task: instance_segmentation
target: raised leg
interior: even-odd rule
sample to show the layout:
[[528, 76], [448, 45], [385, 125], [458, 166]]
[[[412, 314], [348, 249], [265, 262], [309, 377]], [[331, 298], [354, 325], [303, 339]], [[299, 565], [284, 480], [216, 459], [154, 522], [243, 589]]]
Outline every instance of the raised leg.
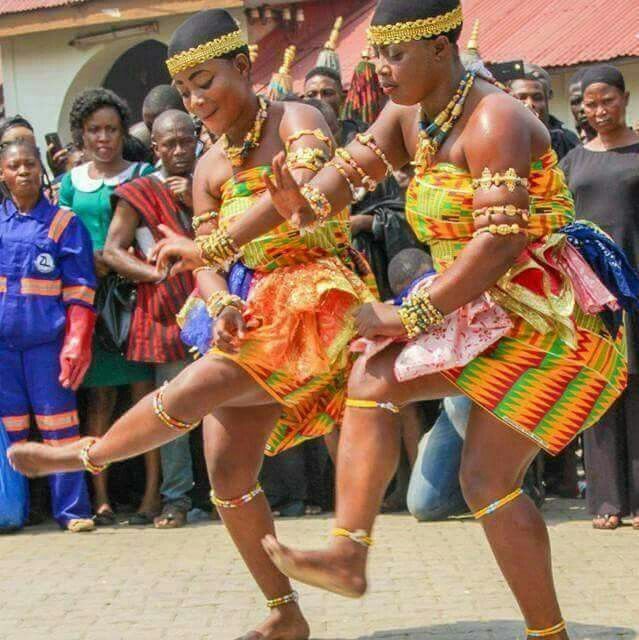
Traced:
[[[264, 447], [281, 411], [278, 405], [255, 408], [218, 409], [213, 416], [208, 416], [204, 422], [204, 434], [205, 452], [210, 479], [219, 513], [243, 559], [271, 607], [271, 613], [258, 628], [244, 636], [242, 640], [305, 640], [309, 635], [309, 627], [302, 615], [295, 597], [289, 597], [293, 592], [290, 582], [272, 563], [261, 546], [260, 541], [267, 534], [274, 535], [274, 523], [268, 503], [263, 492], [259, 491], [258, 477], [264, 454]], [[281, 599], [291, 600], [280, 605]]]
[[521, 486], [527, 469], [539, 451], [538, 445], [502, 424], [490, 414], [475, 406], [471, 411], [462, 460], [460, 479], [464, 496], [470, 508], [478, 515], [484, 514], [480, 520], [499, 566], [519, 604], [529, 629], [528, 638], [545, 637], [554, 640], [564, 640], [569, 637], [562, 627], [562, 618], [553, 581], [550, 545], [547, 529], [541, 514], [530, 499], [517, 491]]
[[[275, 564], [289, 577], [349, 597], [360, 597], [367, 589], [365, 570], [372, 528], [388, 485], [396, 469], [399, 453], [400, 438], [398, 414], [383, 408], [368, 407], [364, 408], [348, 407], [341, 432], [337, 469], [336, 534], [327, 550], [302, 552], [287, 548], [272, 537], [267, 537], [263, 544]], [[353, 369], [349, 385], [349, 396], [357, 400], [390, 403], [400, 406], [414, 401], [431, 399], [456, 394], [455, 388], [440, 375], [427, 376], [408, 382], [399, 384], [394, 380], [393, 365], [398, 349], [391, 347], [369, 362], [358, 361]]]

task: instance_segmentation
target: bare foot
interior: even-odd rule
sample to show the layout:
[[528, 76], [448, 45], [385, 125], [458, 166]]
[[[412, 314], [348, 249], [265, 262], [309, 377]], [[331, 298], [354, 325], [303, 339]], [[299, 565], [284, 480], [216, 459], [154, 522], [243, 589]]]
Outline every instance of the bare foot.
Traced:
[[310, 629], [297, 604], [289, 604], [272, 610], [268, 618], [256, 629], [246, 634], [236, 640], [307, 640], [310, 636]]
[[603, 515], [598, 515], [593, 518], [593, 528], [600, 530], [616, 530], [621, 524], [621, 519], [619, 515], [612, 515], [607, 514]]
[[45, 444], [31, 442], [16, 444], [10, 447], [7, 452], [7, 456], [12, 467], [27, 477], [39, 477], [61, 472], [78, 471], [84, 468], [79, 456], [80, 451], [90, 439], [86, 438], [61, 446], [53, 446]]
[[323, 551], [296, 551], [281, 544], [272, 536], [268, 535], [262, 541], [262, 545], [272, 561], [280, 571], [290, 578], [349, 598], [358, 598], [363, 596], [367, 588], [365, 573], [367, 550], [349, 541], [336, 540], [333, 546]]

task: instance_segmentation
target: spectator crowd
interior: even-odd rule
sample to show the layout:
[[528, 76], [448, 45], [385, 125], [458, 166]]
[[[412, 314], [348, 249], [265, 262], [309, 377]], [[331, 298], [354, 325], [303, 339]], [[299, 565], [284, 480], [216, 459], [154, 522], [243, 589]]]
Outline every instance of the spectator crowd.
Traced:
[[[65, 146], [53, 135], [41, 159], [27, 114], [8, 117], [0, 125], [0, 173], [2, 196], [0, 215], [0, 421], [10, 443], [39, 437], [52, 445], [85, 434], [101, 437], [121, 412], [177, 375], [191, 359], [175, 319], [195, 285], [190, 273], [169, 277], [148, 260], [154, 245], [169, 232], [193, 236], [193, 174], [198, 161], [216, 139], [186, 112], [177, 90], [167, 84], [152, 89], [144, 101], [142, 122], [132, 123], [127, 102], [107, 89], [88, 89], [76, 97], [70, 113], [71, 142]], [[549, 73], [534, 64], [526, 64], [520, 76], [508, 83], [511, 94], [533, 111], [547, 128], [575, 199], [577, 216], [599, 224], [623, 248], [636, 266], [639, 262], [639, 136], [627, 124], [628, 95], [621, 72], [605, 64], [579, 71], [569, 82], [575, 133], [550, 112], [553, 91]], [[55, 474], [47, 482], [31, 481], [28, 523], [36, 524], [52, 514], [61, 527], [75, 532], [122, 523], [168, 529], [217, 515], [211, 504], [199, 431], [88, 480], [83, 473]], [[529, 472], [524, 488], [539, 505], [548, 494], [574, 498], [586, 495], [596, 529], [616, 529], [627, 515], [639, 530], [639, 431], [631, 422], [639, 392], [636, 317], [627, 321], [631, 373], [627, 392], [598, 428], [591, 429], [554, 460], [542, 453]], [[407, 509], [420, 521], [436, 520], [468, 513], [457, 478], [471, 401], [458, 397], [402, 409], [403, 457], [393, 485], [382, 507], [389, 512]], [[353, 244], [371, 264], [382, 299], [397, 298], [416, 279], [433, 269], [427, 249], [417, 241], [405, 219], [404, 202], [413, 167], [407, 165], [358, 201], [351, 210]], [[339, 431], [264, 460], [262, 483], [273, 511], [282, 516], [312, 515], [333, 509], [334, 462], [338, 453]], [[322, 113], [340, 146], [346, 144], [371, 124], [352, 117], [339, 71], [319, 65], [307, 74], [303, 92], [282, 97], [311, 104]], [[95, 331], [91, 312], [94, 294], [98, 316]]]

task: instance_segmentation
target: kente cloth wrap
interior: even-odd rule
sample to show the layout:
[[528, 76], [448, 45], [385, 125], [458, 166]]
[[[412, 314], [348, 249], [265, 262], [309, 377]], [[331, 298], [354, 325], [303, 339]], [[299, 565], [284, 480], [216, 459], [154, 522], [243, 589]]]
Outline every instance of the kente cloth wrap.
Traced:
[[[441, 372], [466, 395], [505, 424], [530, 438], [549, 453], [556, 455], [580, 432], [595, 424], [626, 387], [627, 367], [623, 330], [613, 337], [599, 315], [589, 315], [578, 305], [570, 274], [562, 257], [569, 237], [558, 230], [574, 222], [574, 205], [554, 152], [550, 151], [532, 165], [529, 186], [531, 215], [528, 227], [530, 242], [515, 264], [488, 293], [509, 314], [514, 326], [510, 333], [465, 366]], [[470, 174], [451, 163], [440, 163], [418, 172], [407, 193], [407, 218], [419, 239], [430, 244], [436, 271], [443, 272], [473, 236], [473, 193]]]
[[[259, 318], [260, 326], [249, 331], [236, 356], [213, 349], [208, 353], [236, 362], [283, 407], [282, 415], [266, 446], [266, 455], [274, 455], [305, 440], [326, 434], [341, 422], [344, 409], [346, 384], [352, 361], [348, 345], [356, 333], [353, 313], [362, 303], [375, 301], [373, 278], [365, 263], [350, 250], [349, 211], [345, 210], [313, 233], [302, 235], [287, 222], [243, 247], [242, 264], [254, 272], [247, 299], [246, 317]], [[237, 174], [223, 185], [219, 218], [220, 228], [226, 229], [262, 196], [265, 190], [263, 174], [269, 171], [269, 167], [256, 167]]]

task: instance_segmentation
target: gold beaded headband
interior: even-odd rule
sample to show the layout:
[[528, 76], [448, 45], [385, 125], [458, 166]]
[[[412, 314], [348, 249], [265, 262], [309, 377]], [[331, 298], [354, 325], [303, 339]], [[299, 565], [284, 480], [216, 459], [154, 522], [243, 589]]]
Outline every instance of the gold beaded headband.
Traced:
[[209, 60], [220, 57], [228, 53], [248, 44], [241, 31], [241, 30], [226, 34], [216, 39], [175, 55], [167, 60], [166, 64], [171, 77], [175, 77], [178, 73], [187, 69], [192, 68]]
[[399, 43], [412, 41], [435, 36], [448, 32], [460, 26], [463, 22], [463, 15], [461, 6], [443, 15], [412, 21], [387, 25], [369, 26], [367, 34], [369, 43], [374, 46], [386, 46]]

